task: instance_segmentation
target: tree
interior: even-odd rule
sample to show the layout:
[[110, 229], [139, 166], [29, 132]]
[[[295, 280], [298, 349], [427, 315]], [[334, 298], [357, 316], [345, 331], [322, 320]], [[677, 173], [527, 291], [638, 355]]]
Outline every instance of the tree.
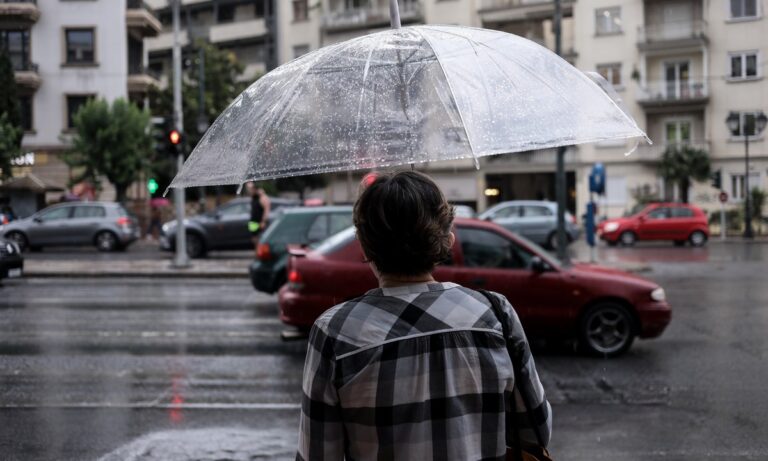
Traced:
[[765, 190], [760, 189], [756, 187], [751, 189], [750, 200], [750, 213], [753, 219], [757, 219], [759, 228], [759, 233], [762, 233], [763, 216], [763, 208], [765, 204], [768, 197]]
[[664, 152], [659, 167], [659, 174], [668, 181], [677, 185], [680, 192], [680, 196], [683, 203], [688, 203], [688, 192], [691, 185], [692, 181], [704, 181], [708, 179], [710, 174], [710, 160], [707, 152], [702, 149], [698, 149], [686, 144], [670, 145]]
[[104, 175], [116, 189], [117, 199], [120, 203], [125, 200], [127, 189], [131, 184], [140, 179], [140, 173], [147, 168], [153, 149], [154, 138], [148, 128], [150, 121], [149, 113], [140, 109], [134, 104], [123, 99], [117, 99], [111, 105], [103, 99], [89, 101], [74, 116], [75, 134], [72, 141], [72, 147], [63, 158], [68, 165], [81, 171], [76, 180], [88, 179], [98, 184], [98, 177]]
[[11, 173], [11, 159], [19, 155], [23, 133], [23, 129], [21, 125], [21, 115], [15, 79], [15, 75], [12, 64], [5, 50], [0, 48], [0, 88], [3, 88], [0, 92], [0, 170], [0, 178], [9, 177]]
[[[204, 64], [204, 115], [208, 124], [212, 123], [218, 116], [246, 87], [248, 83], [238, 82], [238, 76], [243, 73], [244, 68], [233, 52], [219, 49], [215, 46], [199, 40], [195, 46], [198, 50], [202, 47]], [[196, 52], [194, 58], [184, 71], [182, 82], [182, 100], [184, 124], [183, 130], [190, 148], [194, 147], [202, 136], [197, 127], [200, 113], [200, 98], [199, 93], [200, 85], [199, 64], [200, 54]], [[165, 89], [153, 88], [150, 92], [150, 105], [153, 114], [163, 116], [173, 114], [173, 88], [171, 84]]]
[[275, 181], [276, 189], [279, 191], [285, 191], [296, 192], [299, 194], [299, 198], [303, 201], [307, 189], [315, 189], [327, 186], [327, 176], [319, 174], [317, 175], [299, 176], [280, 178]]

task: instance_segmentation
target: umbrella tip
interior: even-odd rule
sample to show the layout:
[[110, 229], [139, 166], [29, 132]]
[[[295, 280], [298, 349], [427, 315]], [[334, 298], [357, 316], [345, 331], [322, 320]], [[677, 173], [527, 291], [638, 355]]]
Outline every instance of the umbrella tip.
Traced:
[[236, 193], [236, 195], [240, 195], [244, 185], [244, 183], [240, 183], [238, 186]]

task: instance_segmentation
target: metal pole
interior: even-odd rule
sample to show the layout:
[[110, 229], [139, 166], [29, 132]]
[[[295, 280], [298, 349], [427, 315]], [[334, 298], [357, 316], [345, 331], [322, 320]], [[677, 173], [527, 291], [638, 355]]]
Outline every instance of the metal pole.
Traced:
[[[183, 133], [183, 118], [181, 92], [181, 48], [179, 40], [180, 14], [180, 4], [181, 0], [171, 0], [172, 4], [173, 38], [173, 88], [174, 110], [174, 120], [176, 128], [180, 133]], [[185, 190], [177, 187], [174, 191], [174, 198], [177, 222], [176, 243], [175, 247], [176, 251], [173, 266], [177, 268], [186, 268], [190, 265], [186, 247], [186, 234], [184, 225], [185, 217]], [[183, 152], [180, 152], [177, 158], [177, 173], [181, 170], [184, 160]]]
[[754, 237], [751, 222], [750, 196], [749, 181], [749, 136], [745, 128], [745, 166], [744, 189], [745, 222], [744, 238], [751, 239]]
[[396, 0], [390, 0], [390, 10], [391, 28], [396, 29], [401, 29], [401, 23], [398, 4]]
[[725, 204], [721, 199], [720, 204], [721, 202], [720, 218], [721, 236], [721, 240], [726, 240], [726, 230], [725, 209]]
[[[202, 136], [207, 128], [207, 120], [205, 116], [205, 50], [201, 43], [198, 51], [199, 67], [199, 76], [198, 80], [199, 92], [199, 105], [197, 129], [200, 135]], [[200, 213], [204, 213], [206, 210], [206, 201], [205, 186], [199, 188], [199, 195], [198, 199], [199, 203], [199, 209]]]
[[[557, 257], [562, 261], [567, 262], [568, 257], [566, 248], [567, 242], [565, 227], [566, 185], [566, 179], [564, 161], [565, 147], [560, 145], [557, 149], [556, 180], [557, 220]], [[562, 55], [562, 28], [561, 30], [562, 17], [561, 0], [554, 0], [554, 20], [555, 50], [556, 54]]]

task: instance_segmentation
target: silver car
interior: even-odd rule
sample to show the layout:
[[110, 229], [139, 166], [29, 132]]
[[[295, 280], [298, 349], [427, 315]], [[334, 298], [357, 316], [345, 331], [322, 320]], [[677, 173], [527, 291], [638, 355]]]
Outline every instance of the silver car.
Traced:
[[[552, 249], [556, 248], [557, 203], [546, 201], [506, 201], [498, 204], [487, 210], [478, 216], [479, 219], [491, 221], [500, 225], [539, 244]], [[579, 238], [579, 230], [573, 215], [566, 211], [565, 215], [566, 223], [566, 235], [569, 243]]]
[[94, 245], [99, 251], [112, 251], [124, 248], [141, 236], [137, 221], [121, 204], [113, 202], [69, 202], [48, 207], [26, 218], [13, 221], [6, 225], [0, 226], [0, 235], [14, 242], [22, 249], [39, 249], [46, 246], [75, 246]]

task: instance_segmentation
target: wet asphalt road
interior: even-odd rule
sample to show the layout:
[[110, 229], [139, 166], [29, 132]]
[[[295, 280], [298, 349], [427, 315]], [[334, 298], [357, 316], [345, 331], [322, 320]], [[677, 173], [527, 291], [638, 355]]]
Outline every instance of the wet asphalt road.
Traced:
[[[305, 342], [282, 343], [274, 298], [254, 293], [246, 280], [152, 279], [30, 279], [7, 281], [0, 291], [0, 460], [93, 460], [290, 459], [295, 445], [300, 383]], [[768, 353], [768, 245], [713, 244], [702, 250], [654, 244], [633, 249], [601, 249], [602, 260], [638, 260], [651, 269], [643, 275], [665, 286], [674, 311], [672, 324], [660, 339], [637, 342], [626, 356], [610, 360], [584, 357], [565, 350], [537, 349], [537, 363], [555, 413], [552, 450], [558, 460], [637, 460], [768, 459], [768, 368], [765, 364]]]

